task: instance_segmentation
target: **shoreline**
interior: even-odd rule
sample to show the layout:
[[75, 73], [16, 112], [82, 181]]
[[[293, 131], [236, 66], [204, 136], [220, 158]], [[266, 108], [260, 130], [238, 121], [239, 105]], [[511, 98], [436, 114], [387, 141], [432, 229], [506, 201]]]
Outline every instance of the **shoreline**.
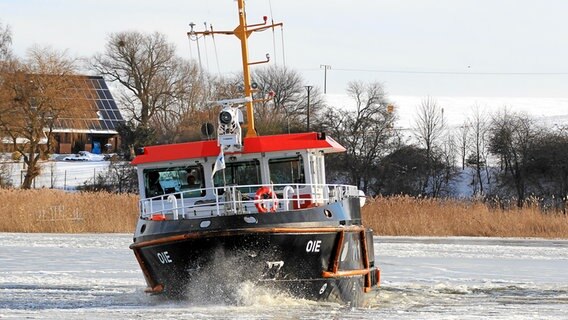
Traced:
[[[547, 239], [568, 240], [568, 214], [556, 213], [543, 213], [535, 206], [528, 206], [522, 209], [515, 208], [510, 210], [491, 209], [488, 205], [478, 201], [464, 201], [445, 199], [435, 199], [413, 198], [406, 196], [369, 198], [366, 205], [362, 209], [362, 218], [363, 224], [373, 229], [375, 236], [390, 237], [427, 237], [433, 239], [437, 237], [462, 237], [511, 239]], [[138, 215], [138, 196], [133, 194], [117, 194], [102, 192], [82, 192], [70, 193], [59, 190], [47, 189], [24, 190], [14, 189], [0, 189], [0, 232], [9, 233], [89, 234], [122, 233], [131, 234], [136, 226]]]
[[[510, 237], [488, 236], [427, 236], [401, 235], [397, 236], [387, 235], [380, 235], [374, 234], [373, 237], [375, 238], [387, 240], [392, 240], [396, 242], [403, 240], [430, 240], [434, 241], [438, 240], [442, 241], [446, 240], [459, 241], [466, 241], [470, 240], [475, 241], [482, 241], [484, 240], [489, 241], [493, 240], [500, 241], [533, 241], [546, 242], [553, 241], [568, 242], [568, 238], [553, 238], [531, 237]], [[24, 235], [31, 234], [35, 235], [58, 236], [69, 236], [67, 235], [84, 236], [86, 237], [95, 235], [106, 236], [110, 236], [114, 235], [119, 236], [131, 237], [134, 230], [131, 232], [82, 232], [76, 233], [54, 232], [14, 232], [0, 231], [0, 235]]]

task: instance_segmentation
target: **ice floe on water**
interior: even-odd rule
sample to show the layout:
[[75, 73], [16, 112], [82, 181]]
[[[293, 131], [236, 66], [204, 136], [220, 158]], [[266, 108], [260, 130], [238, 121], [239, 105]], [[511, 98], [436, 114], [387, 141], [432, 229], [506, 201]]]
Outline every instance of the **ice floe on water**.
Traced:
[[172, 319], [317, 319], [329, 318], [342, 319], [541, 319], [568, 319], [568, 277], [564, 274], [568, 263], [568, 241], [560, 240], [473, 238], [381, 237], [375, 237], [375, 254], [382, 271], [382, 289], [371, 298], [366, 308], [352, 308], [335, 304], [318, 303], [299, 299], [249, 283], [238, 284], [231, 293], [237, 297], [235, 305], [206, 299], [171, 301], [158, 296], [144, 294], [145, 282], [129, 246], [132, 236], [123, 234], [20, 234], [0, 233], [0, 319], [137, 319], [141, 318]]

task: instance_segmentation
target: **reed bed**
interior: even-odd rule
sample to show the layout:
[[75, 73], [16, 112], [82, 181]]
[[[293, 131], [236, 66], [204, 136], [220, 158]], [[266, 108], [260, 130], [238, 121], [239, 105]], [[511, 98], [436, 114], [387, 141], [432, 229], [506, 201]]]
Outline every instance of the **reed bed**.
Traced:
[[406, 196], [396, 196], [394, 197], [378, 197], [369, 199], [362, 213], [364, 223], [374, 229], [376, 235], [401, 236], [473, 236], [496, 237], [528, 237], [551, 238], [568, 238], [568, 215], [560, 213], [544, 213], [535, 205], [528, 204], [522, 209], [517, 208], [509, 210], [492, 209], [481, 201], [462, 201], [445, 199], [417, 198]]
[[[491, 208], [481, 201], [463, 201], [443, 199], [419, 198], [404, 196], [369, 198], [362, 212], [364, 224], [373, 228], [376, 235], [403, 236], [466, 236], [513, 237], [568, 238], [568, 215], [559, 213], [542, 213], [536, 205], [528, 205], [522, 209], [503, 210]], [[137, 195], [96, 192], [69, 193], [64, 191], [47, 189], [29, 190], [0, 189], [0, 232], [92, 233], [131, 233], [135, 228], [138, 212]]]
[[131, 233], [135, 228], [138, 212], [137, 195], [127, 194], [115, 194], [102, 192], [92, 193], [83, 192], [79, 193], [70, 193], [59, 190], [43, 189], [29, 190], [7, 189], [0, 189], [0, 232], [34, 232], [57, 233]]

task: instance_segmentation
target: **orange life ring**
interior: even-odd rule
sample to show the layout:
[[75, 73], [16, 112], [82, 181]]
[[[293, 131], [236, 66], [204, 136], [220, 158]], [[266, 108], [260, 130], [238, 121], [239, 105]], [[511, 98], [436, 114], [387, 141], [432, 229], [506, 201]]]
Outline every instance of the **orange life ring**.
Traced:
[[[278, 199], [276, 195], [273, 190], [269, 187], [263, 186], [256, 191], [255, 196], [255, 206], [259, 213], [265, 213], [269, 211], [275, 213], [278, 206]], [[265, 205], [265, 199], [272, 199], [272, 205], [270, 209]]]

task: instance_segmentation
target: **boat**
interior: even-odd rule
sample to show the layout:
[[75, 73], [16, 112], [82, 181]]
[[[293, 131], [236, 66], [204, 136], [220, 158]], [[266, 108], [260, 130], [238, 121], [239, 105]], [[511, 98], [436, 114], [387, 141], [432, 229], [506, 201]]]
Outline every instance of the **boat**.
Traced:
[[[197, 299], [203, 295], [231, 302], [235, 296], [231, 291], [247, 282], [305, 299], [340, 303], [361, 306], [372, 291], [376, 293], [380, 280], [380, 270], [375, 264], [372, 230], [362, 225], [361, 212], [365, 197], [356, 186], [326, 183], [325, 155], [345, 151], [345, 147], [323, 132], [305, 132], [262, 136], [257, 134], [254, 125], [254, 87], [250, 79], [248, 55], [247, 39], [250, 34], [280, 25], [263, 23], [247, 26], [243, 0], [238, 0], [239, 26], [233, 31], [219, 31], [219, 33], [235, 35], [241, 42], [244, 82], [243, 96], [221, 101], [217, 127], [217, 139], [143, 147], [131, 163], [136, 166], [140, 187], [139, 216], [131, 247], [147, 282], [146, 292], [177, 298]], [[204, 31], [202, 35], [213, 34], [218, 31]], [[246, 108], [246, 122], [242, 110]]]

